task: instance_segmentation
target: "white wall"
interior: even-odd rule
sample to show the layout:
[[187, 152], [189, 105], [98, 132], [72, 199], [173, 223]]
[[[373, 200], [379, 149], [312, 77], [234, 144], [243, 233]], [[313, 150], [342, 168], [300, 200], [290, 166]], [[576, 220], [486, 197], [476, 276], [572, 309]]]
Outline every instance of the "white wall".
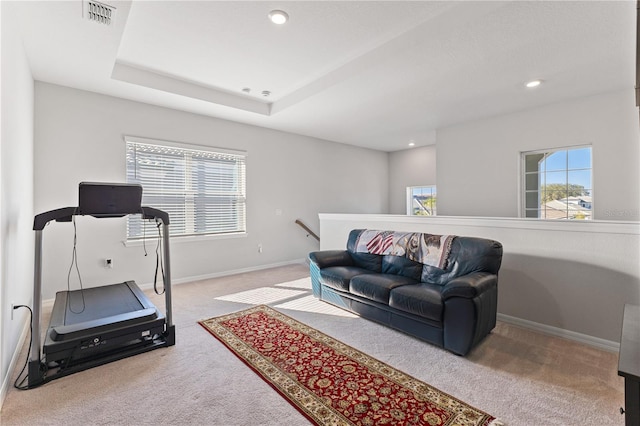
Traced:
[[320, 220], [321, 249], [345, 249], [349, 230], [360, 228], [423, 232], [435, 234], [447, 234], [494, 239], [503, 244], [503, 260], [499, 275], [498, 310], [501, 319], [604, 347], [614, 349], [620, 338], [623, 309], [625, 303], [640, 305], [640, 223], [627, 221], [543, 221], [532, 219], [449, 217], [442, 216], [428, 217], [385, 215], [340, 215], [322, 214]]
[[33, 211], [33, 147], [34, 83], [25, 53], [15, 27], [15, 5], [11, 2], [0, 2], [2, 34], [1, 47], [2, 56], [1, 65], [1, 99], [0, 194], [0, 325], [0, 377], [2, 381], [2, 388], [0, 394], [0, 406], [9, 385], [10, 367], [17, 362], [16, 351], [20, 338], [28, 319], [28, 312], [24, 309], [16, 310], [12, 321], [10, 303], [30, 305], [32, 290], [33, 268], [33, 233], [32, 229]]
[[[438, 214], [456, 216], [518, 217], [520, 152], [524, 151], [589, 144], [593, 145], [594, 219], [609, 220], [640, 220], [640, 141], [637, 109], [635, 105], [634, 90], [603, 94], [493, 118], [476, 121], [437, 130], [437, 168]], [[391, 176], [397, 175], [398, 171], [391, 169]]]
[[393, 152], [389, 153], [389, 198], [390, 208], [389, 210], [391, 214], [406, 214], [406, 188], [410, 186], [425, 186], [436, 185], [436, 145], [428, 146]]
[[[314, 230], [319, 230], [318, 213], [324, 211], [359, 213], [386, 213], [388, 208], [388, 160], [385, 152], [369, 150], [168, 109], [49, 84], [36, 82], [35, 143], [35, 209], [37, 213], [57, 208], [77, 205], [78, 183], [82, 181], [124, 182], [125, 178], [125, 146], [122, 135], [127, 135], [243, 150], [247, 150], [247, 236], [243, 238], [201, 240], [196, 241], [173, 238], [171, 247], [172, 275], [175, 282], [262, 266], [303, 260], [309, 252], [318, 248], [318, 244], [293, 222], [299, 217]], [[149, 256], [145, 257], [141, 246], [124, 247], [125, 219], [98, 219], [81, 217], [77, 220], [79, 266], [85, 286], [103, 285], [132, 279], [142, 285], [152, 282], [155, 265], [154, 245], [148, 245]], [[53, 298], [56, 291], [66, 289], [72, 249], [73, 227], [68, 223], [54, 223], [44, 229], [43, 264], [43, 299]], [[105, 269], [102, 265], [106, 257], [114, 258], [114, 269]], [[77, 289], [77, 278], [72, 274], [72, 287]], [[257, 244], [262, 244], [264, 253], [258, 253]], [[368, 173], [369, 169], [377, 170], [375, 174]]]

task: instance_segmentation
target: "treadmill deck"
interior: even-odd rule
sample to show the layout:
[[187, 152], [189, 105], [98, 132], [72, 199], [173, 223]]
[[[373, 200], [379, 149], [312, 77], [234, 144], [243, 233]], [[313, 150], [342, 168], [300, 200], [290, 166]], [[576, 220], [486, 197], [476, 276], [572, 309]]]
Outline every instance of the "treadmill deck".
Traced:
[[165, 318], [132, 280], [123, 283], [72, 291], [62, 291], [57, 293], [43, 347], [43, 352], [48, 363], [61, 361], [69, 365], [74, 362], [132, 345], [143, 345], [164, 331]]

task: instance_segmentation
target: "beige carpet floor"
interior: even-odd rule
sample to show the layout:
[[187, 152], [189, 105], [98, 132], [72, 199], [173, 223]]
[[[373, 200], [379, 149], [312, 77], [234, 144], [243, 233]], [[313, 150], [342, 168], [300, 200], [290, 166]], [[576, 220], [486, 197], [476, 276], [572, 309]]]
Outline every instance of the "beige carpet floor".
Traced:
[[[306, 425], [308, 421], [268, 385], [198, 324], [199, 320], [243, 309], [256, 304], [267, 304], [284, 313], [503, 420], [508, 425], [624, 425], [624, 419], [618, 411], [624, 402], [623, 381], [617, 374], [617, 354], [502, 323], [467, 358], [459, 357], [426, 343], [372, 322], [356, 317], [311, 297], [307, 266], [300, 264], [173, 286], [174, 321], [176, 325], [177, 344], [55, 380], [38, 388], [26, 391], [10, 390], [0, 413], [1, 425], [152, 425]], [[163, 304], [163, 297], [153, 295], [152, 299], [160, 308]]]

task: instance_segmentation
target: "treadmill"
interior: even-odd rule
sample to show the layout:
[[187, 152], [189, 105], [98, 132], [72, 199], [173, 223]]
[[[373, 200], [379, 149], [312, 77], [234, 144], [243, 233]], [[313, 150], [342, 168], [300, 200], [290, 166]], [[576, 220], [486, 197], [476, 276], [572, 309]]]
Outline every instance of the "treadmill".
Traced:
[[[170, 265], [169, 256], [169, 217], [166, 212], [149, 207], [141, 206], [142, 186], [135, 184], [81, 182], [79, 186], [79, 207], [67, 207], [42, 213], [34, 217], [35, 245], [34, 291], [33, 302], [33, 324], [28, 373], [28, 387], [32, 388], [57, 378], [134, 355], [175, 344], [175, 327], [172, 322]], [[42, 231], [50, 221], [69, 222], [77, 215], [88, 215], [98, 218], [122, 217], [131, 214], [141, 214], [144, 220], [153, 220], [162, 225], [165, 305], [165, 314], [161, 313], [133, 281], [77, 290], [57, 292], [49, 324], [42, 347], [40, 325], [42, 298]]]

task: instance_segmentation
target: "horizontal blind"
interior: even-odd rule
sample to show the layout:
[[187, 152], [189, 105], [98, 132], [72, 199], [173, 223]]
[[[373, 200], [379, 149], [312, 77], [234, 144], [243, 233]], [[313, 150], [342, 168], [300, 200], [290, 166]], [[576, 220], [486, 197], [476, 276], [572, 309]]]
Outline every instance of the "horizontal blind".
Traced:
[[[192, 149], [148, 143], [135, 142], [126, 140], [127, 183], [140, 183], [143, 188], [142, 204], [166, 211], [170, 217], [170, 235], [177, 236], [246, 232], [246, 172], [245, 155], [239, 154]], [[145, 234], [150, 237], [155, 230], [154, 224], [143, 221], [137, 216], [130, 216], [128, 223], [128, 239], [142, 238]]]

